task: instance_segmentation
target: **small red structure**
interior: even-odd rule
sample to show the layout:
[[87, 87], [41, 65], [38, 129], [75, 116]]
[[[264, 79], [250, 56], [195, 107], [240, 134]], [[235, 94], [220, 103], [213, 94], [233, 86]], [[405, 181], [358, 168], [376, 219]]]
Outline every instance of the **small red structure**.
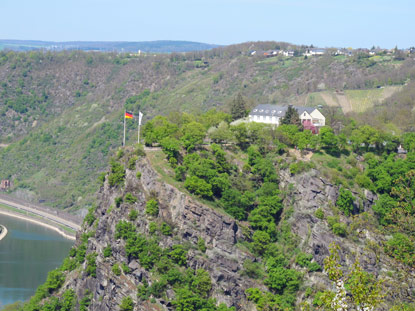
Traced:
[[8, 181], [7, 179], [5, 180], [1, 180], [0, 186], [0, 190], [6, 190], [10, 188], [11, 187], [11, 183], [9, 179]]
[[303, 120], [303, 123], [302, 123], [304, 130], [309, 130], [314, 134], [318, 134], [319, 132], [318, 126], [317, 128], [314, 124], [313, 124], [311, 120]]

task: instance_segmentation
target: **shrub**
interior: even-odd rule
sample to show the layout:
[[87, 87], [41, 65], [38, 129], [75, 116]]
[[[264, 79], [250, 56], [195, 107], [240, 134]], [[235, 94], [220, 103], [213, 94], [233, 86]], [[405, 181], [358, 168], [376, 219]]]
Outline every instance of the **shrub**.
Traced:
[[131, 210], [128, 216], [129, 220], [131, 221], [135, 221], [138, 217], [138, 213], [137, 211], [133, 209], [134, 210]]
[[336, 206], [338, 206], [340, 210], [342, 210], [346, 216], [350, 216], [352, 214], [353, 210], [353, 196], [350, 190], [347, 190], [342, 187], [339, 192], [339, 196], [336, 202]]
[[113, 275], [120, 276], [121, 274], [121, 270], [118, 264], [114, 264], [112, 267], [112, 272], [115, 274]]
[[109, 175], [108, 180], [109, 184], [111, 187], [115, 186], [119, 186], [123, 184], [124, 183], [125, 175], [125, 170], [123, 166], [119, 163], [113, 160], [110, 162], [111, 166], [111, 172]]
[[137, 201], [137, 197], [133, 196], [132, 194], [128, 192], [125, 196], [125, 202], [132, 204], [136, 203]]
[[203, 238], [199, 237], [198, 242], [197, 241], [198, 248], [201, 252], [205, 253], [207, 248], [206, 249], [205, 240]]
[[170, 257], [172, 261], [179, 265], [183, 265], [182, 266], [186, 265], [187, 261], [187, 252], [183, 247], [182, 245], [174, 245], [173, 244], [172, 249], [169, 253], [169, 257]]
[[268, 233], [263, 231], [257, 230], [253, 235], [253, 239], [252, 237], [253, 242], [252, 243], [254, 251], [259, 254], [263, 254], [267, 249], [271, 241], [270, 237]]
[[195, 176], [191, 176], [186, 179], [184, 185], [187, 190], [192, 193], [198, 196], [205, 198], [211, 198], [213, 194], [212, 190], [212, 186], [209, 184], [204, 180]]
[[311, 272], [322, 271], [322, 267], [316, 262], [310, 262], [308, 265], [308, 270]]
[[135, 170], [136, 164], [136, 160], [137, 162], [138, 158], [137, 156], [133, 156], [133, 157], [129, 159], [128, 165], [128, 169], [131, 170]]
[[311, 254], [303, 253], [302, 252], [298, 254], [296, 258], [296, 263], [302, 267], [308, 267], [313, 257]]
[[324, 211], [320, 208], [319, 208], [315, 211], [315, 215], [318, 219], [322, 219], [320, 220], [324, 219]]
[[93, 224], [96, 219], [95, 214], [94, 216], [95, 211], [95, 207], [90, 207], [92, 208], [89, 208], [88, 212], [84, 219], [84, 222], [88, 224], [90, 227]]
[[158, 227], [156, 223], [154, 222], [150, 222], [149, 225], [149, 233], [151, 234], [153, 234], [157, 231]]
[[115, 203], [116, 207], [120, 207], [121, 203], [123, 202], [123, 198], [122, 197], [118, 197], [116, 198], [115, 199]]
[[134, 309], [134, 303], [131, 297], [128, 296], [123, 298], [121, 303], [120, 306], [120, 311], [133, 311]]
[[397, 233], [386, 243], [385, 248], [386, 253], [404, 263], [411, 266], [415, 266], [415, 259], [413, 254], [415, 253], [415, 243], [406, 235], [402, 233]]
[[332, 229], [333, 233], [339, 236], [344, 237], [347, 235], [347, 227], [345, 223], [334, 223]]
[[159, 208], [157, 200], [151, 199], [146, 203], [146, 210], [145, 210], [147, 214], [153, 216], [157, 216], [159, 212]]
[[103, 256], [106, 258], [110, 257], [111, 255], [112, 257], [112, 249], [110, 245], [108, 245], [108, 246], [104, 248], [103, 252]]
[[262, 279], [264, 276], [264, 272], [261, 263], [257, 262], [254, 262], [248, 259], [244, 261], [243, 266], [244, 270], [242, 271], [241, 275], [245, 275], [253, 279]]
[[122, 263], [121, 267], [123, 271], [125, 274], [129, 274], [131, 271], [129, 267], [126, 263]]
[[102, 172], [98, 177], [98, 181], [99, 181], [101, 186], [103, 186], [105, 182], [106, 174], [106, 172]]
[[141, 179], [142, 173], [139, 171], [137, 171], [136, 175], [137, 179]]
[[162, 234], [168, 236], [172, 235], [172, 230], [171, 228], [167, 223], [163, 222], [160, 227], [160, 230]]
[[88, 276], [96, 277], [96, 267], [97, 269], [96, 260], [97, 254], [95, 253], [91, 253], [86, 256], [87, 264], [86, 268], [86, 272]]

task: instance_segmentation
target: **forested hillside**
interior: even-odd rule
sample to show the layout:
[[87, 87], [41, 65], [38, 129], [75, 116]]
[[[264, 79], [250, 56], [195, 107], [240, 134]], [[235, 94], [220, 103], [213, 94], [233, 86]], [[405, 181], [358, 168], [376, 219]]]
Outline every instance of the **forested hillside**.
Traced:
[[[122, 113], [125, 108], [136, 114], [140, 109], [145, 115], [145, 122], [160, 114], [165, 115], [174, 111], [201, 113], [213, 108], [226, 111], [237, 94], [242, 94], [249, 108], [261, 103], [294, 104], [327, 107], [325, 111], [329, 124], [337, 131], [349, 123], [343, 115], [345, 103], [352, 108], [346, 111], [355, 119], [396, 135], [412, 128], [414, 121], [412, 110], [413, 87], [412, 80], [415, 73], [415, 62], [412, 55], [395, 54], [370, 56], [357, 50], [353, 56], [330, 54], [307, 58], [301, 55], [305, 47], [273, 42], [255, 42], [192, 53], [152, 54], [137, 55], [129, 54], [70, 52], [30, 52], [24, 53], [0, 52], [0, 178], [10, 178], [14, 185], [12, 191], [16, 195], [62, 208], [86, 206], [92, 202], [92, 194], [99, 188], [95, 178], [105, 167], [111, 150], [119, 146], [122, 139]], [[259, 52], [271, 49], [296, 49], [298, 57], [281, 56], [266, 58]], [[136, 140], [136, 124], [129, 122], [128, 137], [130, 144]], [[258, 51], [255, 56], [248, 53], [254, 49]]]
[[[340, 310], [389, 310], [413, 310], [415, 290], [414, 258], [415, 240], [413, 229], [414, 219], [415, 134], [411, 133], [395, 136], [366, 125], [360, 126], [351, 121], [338, 135], [329, 127], [323, 127], [317, 137], [294, 122], [277, 127], [255, 123], [227, 124], [233, 117], [222, 112], [211, 111], [198, 115], [174, 113], [166, 117], [158, 116], [146, 124], [143, 131], [147, 151], [140, 145], [120, 149], [111, 156], [109, 171], [100, 176], [101, 186], [96, 203], [89, 210], [75, 246], [60, 268], [51, 272], [30, 302], [11, 310], [168, 310], [183, 311], [210, 310]], [[409, 151], [405, 155], [394, 152], [400, 142]], [[207, 139], [212, 139], [212, 144], [202, 144]]]

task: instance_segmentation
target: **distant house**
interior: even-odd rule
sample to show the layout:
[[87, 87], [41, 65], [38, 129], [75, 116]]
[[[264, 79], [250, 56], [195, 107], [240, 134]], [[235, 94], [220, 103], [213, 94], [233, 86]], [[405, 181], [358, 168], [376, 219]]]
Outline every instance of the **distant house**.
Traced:
[[295, 51], [291, 50], [286, 50], [288, 51], [282, 51], [282, 55], [286, 56], [287, 57], [293, 57], [295, 55]]
[[325, 49], [315, 48], [309, 48], [311, 49], [307, 49], [305, 53], [303, 53], [303, 55], [308, 57], [311, 56], [323, 55], [327, 52], [326, 51]]
[[[289, 106], [279, 106], [267, 104], [257, 105], [250, 113], [249, 116], [249, 122], [256, 122], [277, 125], [275, 126], [279, 126], [283, 117], [284, 117], [287, 110]], [[294, 106], [298, 113], [301, 121], [305, 129], [309, 129], [314, 133], [318, 133], [320, 127], [325, 126], [325, 118], [323, 114], [316, 108], [310, 107], [300, 107]]]

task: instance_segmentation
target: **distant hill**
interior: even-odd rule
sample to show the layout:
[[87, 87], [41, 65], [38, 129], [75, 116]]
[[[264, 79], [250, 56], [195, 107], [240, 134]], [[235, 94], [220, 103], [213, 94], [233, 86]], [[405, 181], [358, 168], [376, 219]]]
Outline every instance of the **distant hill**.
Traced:
[[78, 41], [64, 42], [42, 41], [20, 40], [0, 40], [0, 50], [26, 51], [43, 49], [56, 51], [69, 50], [97, 51], [106, 52], [137, 52], [140, 50], [143, 52], [164, 53], [179, 52], [184, 52], [209, 50], [220, 46], [218, 45], [186, 41], [173, 41], [165, 40], [153, 41], [131, 42], [119, 41], [121, 42], [105, 41]]

